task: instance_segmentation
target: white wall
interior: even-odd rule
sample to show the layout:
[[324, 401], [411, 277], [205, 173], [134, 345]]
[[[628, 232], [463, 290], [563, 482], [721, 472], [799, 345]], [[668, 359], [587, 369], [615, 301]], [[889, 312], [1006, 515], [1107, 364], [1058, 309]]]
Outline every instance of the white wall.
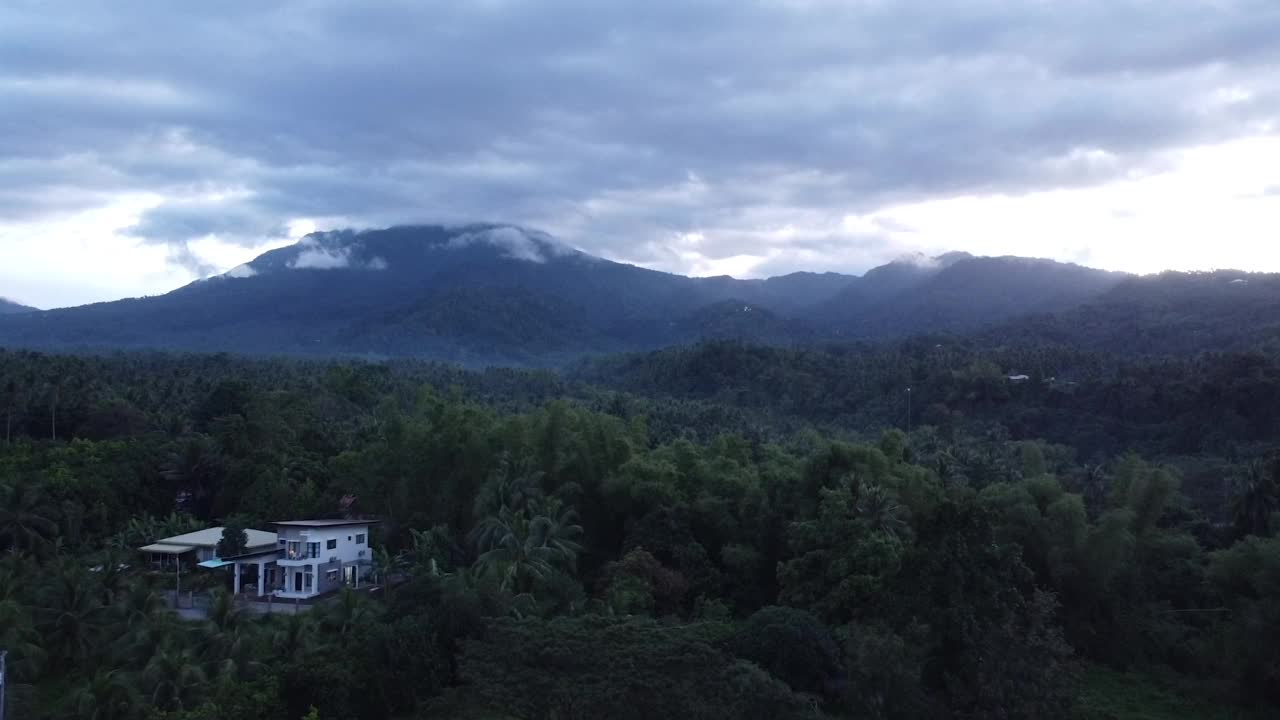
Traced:
[[[335, 556], [344, 564], [355, 562], [359, 560], [371, 560], [372, 555], [369, 543], [369, 525], [355, 525], [349, 526], [320, 528], [280, 527], [278, 538], [290, 542], [320, 542], [318, 561], [327, 562]], [[365, 542], [357, 545], [356, 538], [363, 535]], [[331, 550], [328, 546], [330, 540], [335, 541], [336, 547]]]
[[[353, 525], [336, 527], [309, 528], [293, 526], [279, 526], [278, 539], [290, 543], [295, 542], [302, 543], [301, 551], [306, 551], [306, 543], [319, 543], [319, 554], [315, 559], [307, 561], [314, 569], [314, 585], [309, 594], [316, 595], [337, 589], [342, 583], [342, 566], [371, 560], [372, 554], [369, 542], [369, 525]], [[287, 574], [286, 591], [293, 592], [292, 573], [301, 571], [302, 567], [280, 565]], [[326, 576], [329, 569], [338, 569], [338, 579], [334, 582], [328, 582]], [[365, 539], [362, 544], [355, 541], [361, 536]], [[331, 550], [328, 546], [331, 539], [335, 546]], [[338, 559], [336, 563], [329, 562], [334, 558]], [[279, 545], [282, 550], [288, 545]]]

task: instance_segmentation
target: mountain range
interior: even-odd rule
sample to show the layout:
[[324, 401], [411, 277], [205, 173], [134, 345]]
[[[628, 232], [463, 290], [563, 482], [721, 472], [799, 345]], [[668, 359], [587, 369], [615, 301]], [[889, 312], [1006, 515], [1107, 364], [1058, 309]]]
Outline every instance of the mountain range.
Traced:
[[0, 297], [0, 315], [4, 315], [24, 313], [37, 312], [36, 308], [29, 307]]
[[[1156, 297], [1180, 297], [1177, 276], [1142, 278], [1051, 261], [1012, 257], [977, 257], [962, 253], [906, 257], [857, 276], [828, 273], [798, 273], [766, 279], [691, 278], [614, 262], [580, 252], [544, 233], [508, 225], [480, 224], [456, 227], [413, 226], [314, 233], [225, 273], [159, 296], [0, 317], [0, 345], [70, 350], [157, 348], [179, 350], [284, 354], [424, 357], [471, 364], [555, 365], [584, 355], [651, 349], [713, 337], [771, 344], [797, 344], [837, 340], [880, 340], [926, 333], [996, 333], [1028, 339], [1040, 332], [1055, 342], [1074, 343], [1071, 326], [1118, 313]], [[1268, 275], [1247, 280], [1193, 278], [1184, 282], [1232, 307], [1231, 294], [1260, 297], [1257, 314], [1269, 317]], [[1206, 312], [1217, 305], [1202, 298], [1185, 303]], [[1165, 313], [1151, 309], [1147, 322]]]

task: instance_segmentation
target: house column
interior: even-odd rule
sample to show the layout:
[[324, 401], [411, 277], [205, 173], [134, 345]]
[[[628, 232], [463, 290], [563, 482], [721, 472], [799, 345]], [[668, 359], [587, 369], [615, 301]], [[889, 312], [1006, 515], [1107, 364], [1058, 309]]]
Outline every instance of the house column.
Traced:
[[267, 593], [267, 587], [268, 583], [267, 578], [267, 567], [268, 561], [262, 561], [258, 563], [258, 596], [263, 598]]
[[239, 595], [241, 591], [241, 564], [238, 560], [233, 563], [235, 568], [234, 575], [234, 594]]

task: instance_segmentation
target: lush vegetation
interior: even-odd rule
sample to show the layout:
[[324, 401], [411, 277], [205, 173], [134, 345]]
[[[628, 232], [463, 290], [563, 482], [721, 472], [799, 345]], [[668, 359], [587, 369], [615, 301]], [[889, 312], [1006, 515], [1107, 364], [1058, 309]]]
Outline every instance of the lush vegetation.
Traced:
[[[65, 357], [0, 351], [5, 431], [0, 457], [0, 647], [9, 649], [10, 712], [21, 718], [650, 718], [942, 718], [1144, 717], [1124, 699], [1130, 687], [1151, 697], [1150, 718], [1205, 707], [1226, 717], [1272, 714], [1280, 704], [1280, 457], [1273, 455], [1280, 374], [1268, 357], [1244, 355], [1139, 365], [1056, 351], [987, 351], [929, 341], [873, 351], [776, 351], [723, 344], [594, 364], [568, 379], [542, 372], [465, 372], [439, 365], [310, 363], [208, 356]], [[183, 621], [165, 607], [172, 574], [153, 574], [131, 549], [168, 535], [216, 524], [267, 529], [271, 520], [347, 512], [381, 518], [374, 573], [395, 580], [373, 595], [345, 593], [303, 615], [251, 616], [227, 597], [228, 578], [213, 572], [182, 577], [212, 599], [208, 620]], [[1181, 482], [1194, 471], [1217, 478], [1217, 497], [1183, 494]], [[909, 434], [902, 395], [909, 383], [916, 400]]]

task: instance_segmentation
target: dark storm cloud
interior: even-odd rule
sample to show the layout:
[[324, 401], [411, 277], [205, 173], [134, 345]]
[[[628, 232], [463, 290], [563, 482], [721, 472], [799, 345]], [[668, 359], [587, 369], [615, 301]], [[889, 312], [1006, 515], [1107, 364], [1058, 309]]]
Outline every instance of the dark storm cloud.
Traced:
[[[1280, 4], [1272, 0], [1036, 3], [977, 1], [646, 2], [296, 3], [270, 9], [257, 2], [179, 3], [85, 2], [55, 13], [42, 3], [9, 3], [0, 9], [0, 211], [15, 219], [86, 207], [125, 191], [164, 196], [131, 233], [176, 248], [207, 233], [252, 245], [279, 234], [291, 217], [331, 217], [368, 225], [417, 220], [503, 220], [544, 227], [585, 249], [682, 270], [678, 235], [702, 231], [701, 256], [771, 255], [770, 268], [819, 257], [844, 267], [894, 252], [884, 234], [843, 230], [839, 217], [892, 203], [975, 192], [1012, 192], [1088, 184], [1158, 168], [1163, 150], [1272, 130], [1280, 113]], [[790, 235], [773, 231], [799, 222], [811, 229]]]

